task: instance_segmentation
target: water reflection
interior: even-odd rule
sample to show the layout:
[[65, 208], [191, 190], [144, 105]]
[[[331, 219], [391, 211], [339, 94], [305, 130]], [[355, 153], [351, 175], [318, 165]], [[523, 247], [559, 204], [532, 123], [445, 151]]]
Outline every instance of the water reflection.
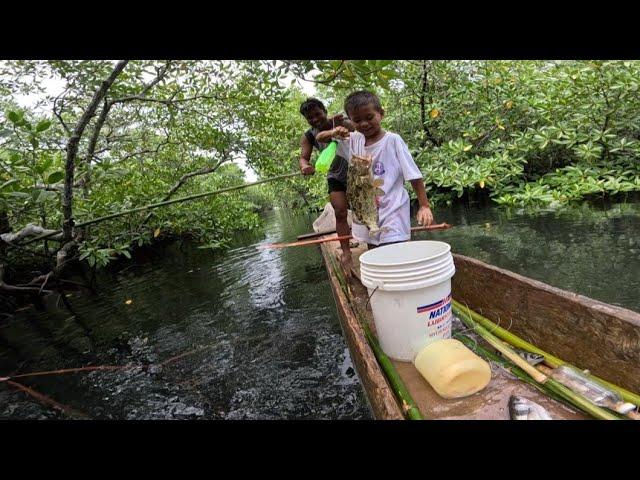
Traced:
[[469, 208], [458, 206], [448, 209], [440, 209], [435, 212], [436, 220], [452, 223], [456, 227], [446, 231], [420, 234], [420, 238], [431, 238], [449, 242], [454, 252], [470, 256], [561, 288], [640, 312], [640, 296], [636, 294], [640, 286], [640, 202], [598, 206], [587, 204], [560, 211], [546, 211], [530, 214], [523, 212], [509, 212], [495, 207]]
[[[14, 347], [0, 350], [0, 374], [17, 370], [21, 358], [26, 360], [20, 371], [34, 371], [94, 364], [123, 364], [154, 365], [150, 368], [115, 372], [98, 372], [30, 379], [24, 383], [95, 418], [153, 419], [158, 418], [257, 419], [354, 419], [371, 417], [342, 337], [331, 292], [318, 249], [263, 250], [256, 247], [260, 244], [290, 239], [309, 230], [312, 217], [276, 215], [270, 218], [262, 234], [240, 237], [235, 247], [221, 255], [192, 247], [167, 246], [148, 263], [100, 278], [99, 296], [73, 294], [68, 299], [85, 326], [92, 331], [93, 341], [88, 341], [86, 329], [67, 319], [69, 313], [63, 310], [46, 313], [24, 312], [0, 327], [0, 339]], [[0, 386], [0, 418], [57, 418], [61, 415]], [[162, 366], [157, 364], [187, 352], [192, 353]]]

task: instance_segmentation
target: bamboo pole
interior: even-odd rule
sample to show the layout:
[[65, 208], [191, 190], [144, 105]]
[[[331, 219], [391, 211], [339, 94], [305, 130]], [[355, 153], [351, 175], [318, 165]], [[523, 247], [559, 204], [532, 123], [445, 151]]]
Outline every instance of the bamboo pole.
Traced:
[[506, 343], [499, 339], [478, 323], [474, 322], [468, 312], [461, 310], [457, 310], [455, 304], [453, 309], [461, 318], [466, 325], [474, 330], [492, 346], [502, 353], [502, 355], [524, 371], [538, 383], [543, 384], [547, 382], [549, 378], [530, 364], [511, 349]]
[[539, 371], [520, 357], [505, 343], [496, 337], [481, 325], [473, 320], [468, 307], [462, 309], [453, 304], [453, 310], [468, 327], [473, 329], [484, 339], [502, 353], [507, 358], [517, 365], [536, 381], [547, 387], [579, 408], [586, 411], [596, 418], [606, 420], [619, 420], [620, 418], [608, 411], [593, 404], [592, 402]]
[[412, 397], [391, 361], [381, 348], [366, 322], [353, 302], [346, 280], [342, 275], [330, 253], [327, 253], [330, 263], [338, 281], [352, 310], [356, 316], [364, 332], [366, 338], [376, 358], [401, 405], [402, 410], [410, 420], [422, 420], [423, 418]]
[[[546, 364], [553, 368], [563, 365], [572, 365], [546, 352], [499, 326], [480, 314], [472, 310], [453, 299], [452, 304], [454, 309], [462, 310], [470, 315], [475, 321], [483, 326], [496, 336], [516, 347], [544, 356]], [[618, 392], [625, 401], [632, 403], [636, 405], [640, 405], [640, 395], [632, 392], [591, 374], [586, 375], [603, 384], [609, 388]]]
[[501, 366], [521, 380], [529, 384], [541, 392], [547, 395], [557, 401], [571, 407], [576, 407], [574, 405], [553, 391], [549, 389], [547, 385], [539, 384], [518, 367], [512, 364], [505, 359], [483, 347], [473, 339], [461, 333], [456, 333], [451, 338], [456, 338], [466, 345], [470, 349], [486, 360], [491, 361]]
[[330, 238], [318, 239], [285, 243], [277, 243], [260, 245], [259, 249], [260, 248], [265, 249], [277, 249], [298, 246], [305, 246], [309, 245], [320, 244], [335, 241], [339, 241], [353, 239], [352, 235], [345, 235], [341, 236], [333, 237]]
[[[471, 338], [465, 335], [459, 333], [452, 336], [461, 341], [468, 347], [486, 360], [495, 362], [505, 368], [519, 379], [531, 385], [539, 391], [559, 402], [569, 407], [576, 408], [591, 416], [591, 412], [587, 409], [582, 408], [560, 395], [547, 384], [539, 384], [523, 371], [523, 370], [507, 361], [507, 360], [484, 348]], [[548, 374], [544, 370], [543, 373]]]
[[[188, 201], [226, 192], [237, 190], [290, 177], [301, 175], [300, 171], [287, 174], [281, 175], [254, 182], [202, 193], [160, 202], [119, 212], [112, 214], [88, 220], [74, 225], [75, 228], [79, 228], [129, 214], [157, 208], [177, 203]], [[57, 230], [33, 238], [18, 245], [25, 245], [54, 236], [62, 232], [62, 230]]]
[[[411, 227], [411, 232], [430, 230], [443, 229], [451, 228], [452, 225], [445, 223], [433, 225], [425, 226], [421, 226]], [[314, 232], [301, 235], [297, 236], [297, 240], [300, 241], [307, 240], [318, 237], [331, 234], [336, 233], [335, 228], [334, 230], [319, 232]]]
[[537, 347], [521, 339], [512, 333], [487, 319], [483, 316], [472, 310], [454, 299], [452, 301], [452, 306], [467, 313], [472, 317], [474, 321], [480, 324], [486, 328], [496, 336], [516, 347], [535, 353], [542, 355], [545, 359], [545, 363], [554, 368], [565, 363], [560, 359], [549, 354], [543, 351]]
[[305, 234], [300, 235], [296, 236], [298, 241], [306, 240], [318, 237], [335, 233], [337, 233], [335, 229], [334, 230], [318, 232], [313, 232]]
[[[302, 246], [325, 243], [327, 242], [347, 240], [352, 239], [353, 235], [343, 235], [345, 236], [340, 236], [321, 239], [305, 240], [287, 243], [277, 243], [261, 245], [260, 248], [270, 248], [274, 249], [298, 246]], [[412, 227], [410, 232], [447, 229], [452, 227], [450, 224], [444, 223], [427, 226]], [[324, 232], [323, 234], [328, 234], [335, 233], [335, 231], [331, 232]]]

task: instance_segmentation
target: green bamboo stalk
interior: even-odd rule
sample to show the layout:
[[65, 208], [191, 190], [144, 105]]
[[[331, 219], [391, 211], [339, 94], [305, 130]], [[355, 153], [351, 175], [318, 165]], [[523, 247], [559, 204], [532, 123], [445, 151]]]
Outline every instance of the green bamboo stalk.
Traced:
[[[545, 378], [541, 383], [582, 410], [587, 412], [595, 418], [606, 420], [617, 420], [621, 419], [608, 411], [595, 405], [587, 399], [573, 391], [551, 378], [535, 370], [542, 375], [534, 377], [538, 382], [537, 377]], [[510, 348], [481, 325], [475, 322], [468, 311], [460, 309], [454, 305], [453, 310], [468, 327], [472, 329], [493, 346], [508, 352]]]
[[519, 379], [531, 385], [541, 392], [562, 403], [569, 406], [574, 406], [565, 400], [554, 392], [550, 390], [543, 384], [539, 384], [534, 380], [523, 370], [502, 357], [486, 349], [473, 339], [465, 335], [459, 333], [454, 335], [451, 337], [458, 339], [473, 351], [486, 360], [495, 362], [508, 370]]
[[391, 361], [381, 348], [364, 320], [360, 318], [359, 313], [356, 313], [362, 325], [366, 337], [379, 363], [385, 372], [386, 375], [402, 404], [404, 411], [406, 408], [406, 415], [412, 420], [422, 420], [423, 418], [413, 399], [403, 383]]
[[[94, 218], [74, 225], [75, 229], [122, 216], [142, 211], [149, 210], [176, 203], [179, 203], [218, 194], [241, 189], [294, 176], [301, 175], [300, 171], [287, 174], [281, 175], [254, 182], [201, 193], [160, 202], [123, 211], [101, 217]], [[57, 230], [52, 232], [38, 236], [20, 244], [25, 245], [54, 236], [62, 232], [62, 230]]]
[[[521, 380], [531, 385], [541, 392], [559, 402], [569, 407], [577, 408], [585, 413], [590, 414], [590, 412], [581, 408], [567, 400], [555, 392], [555, 390], [549, 388], [547, 384], [539, 384], [528, 375], [521, 369], [504, 358], [499, 356], [483, 347], [477, 342], [471, 338], [463, 334], [457, 333], [452, 336], [458, 339], [468, 347], [486, 360], [495, 362], [501, 365]], [[621, 419], [625, 419], [615, 412], [611, 412]]]
[[452, 304], [453, 309], [463, 311], [471, 316], [473, 320], [489, 330], [491, 333], [514, 346], [528, 351], [542, 355], [545, 359], [545, 363], [554, 368], [565, 363], [560, 359], [549, 354], [543, 351], [537, 347], [521, 339], [507, 330], [497, 325], [471, 309], [453, 299]]
[[[457, 312], [463, 322], [470, 328], [471, 328], [493, 347], [499, 351], [505, 357], [523, 370], [537, 382], [543, 384], [549, 379], [545, 374], [539, 371], [529, 364], [521, 357], [514, 352], [509, 345], [496, 337], [481, 325], [475, 322], [469, 314], [462, 311]], [[454, 313], [457, 307], [454, 306]]]
[[[472, 310], [453, 299], [452, 302], [454, 312], [459, 311], [463, 311], [468, 314], [478, 323], [486, 328], [496, 336], [516, 347], [534, 353], [544, 356], [546, 362], [550, 367], [555, 368], [562, 365], [567, 365], [571, 366], [571, 364], [546, 352], [499, 326], [480, 314]], [[607, 381], [589, 373], [589, 377], [602, 383], [609, 388], [618, 392], [625, 401], [632, 403], [636, 405], [640, 405], [640, 395], [634, 393]]]
[[331, 254], [328, 254], [334, 272], [349, 304], [364, 331], [365, 336], [376, 358], [402, 407], [403, 412], [411, 420], [424, 420], [412, 397], [391, 361], [381, 348], [366, 322], [355, 305], [352, 301], [351, 294], [345, 279], [339, 270]]

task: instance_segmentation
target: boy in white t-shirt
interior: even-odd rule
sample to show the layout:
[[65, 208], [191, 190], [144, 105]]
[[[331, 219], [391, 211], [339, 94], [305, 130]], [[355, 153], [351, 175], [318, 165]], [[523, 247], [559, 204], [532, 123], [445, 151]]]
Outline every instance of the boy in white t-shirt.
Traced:
[[[353, 224], [352, 233], [357, 240], [367, 242], [370, 249], [381, 245], [411, 240], [409, 195], [404, 187], [404, 181], [410, 181], [415, 192], [420, 206], [416, 216], [419, 225], [429, 225], [434, 221], [427, 197], [422, 176], [411, 155], [406, 144], [398, 134], [384, 131], [381, 127], [384, 111], [377, 96], [369, 91], [357, 91], [352, 93], [345, 99], [344, 109], [357, 131], [350, 133], [346, 128], [341, 127], [321, 132], [316, 137], [318, 141], [327, 141], [332, 138], [340, 138], [340, 153], [342, 157], [349, 159], [355, 154], [369, 156], [373, 159], [372, 169], [375, 178], [385, 180], [381, 188], [386, 193], [376, 198], [378, 209], [378, 225], [382, 231], [377, 234], [369, 236], [367, 228], [361, 225]], [[351, 254], [348, 244], [343, 249], [341, 261], [347, 274], [350, 270]]]

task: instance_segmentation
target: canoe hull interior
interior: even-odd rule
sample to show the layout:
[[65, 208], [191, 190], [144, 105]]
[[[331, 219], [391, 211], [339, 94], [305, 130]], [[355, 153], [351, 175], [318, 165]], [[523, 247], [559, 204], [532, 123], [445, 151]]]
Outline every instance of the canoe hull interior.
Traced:
[[[632, 391], [640, 391], [640, 370], [637, 363], [640, 343], [640, 315], [632, 311], [598, 302], [492, 266], [471, 258], [454, 254], [456, 273], [452, 280], [452, 294], [455, 299], [548, 352]], [[424, 417], [430, 419], [509, 419], [508, 400], [511, 395], [521, 395], [543, 405], [555, 419], [586, 419], [585, 415], [553, 400], [530, 385], [520, 381], [496, 365], [492, 365], [492, 381], [484, 390], [466, 398], [446, 400], [436, 394], [411, 363], [392, 360], [392, 362]], [[329, 242], [320, 247], [327, 269], [345, 339], [374, 416], [379, 419], [402, 419], [403, 415], [396, 398], [375, 358], [352, 306], [355, 302], [369, 326], [375, 333], [375, 325], [370, 307], [367, 303], [367, 290], [359, 281], [358, 258], [367, 248], [352, 249], [354, 262], [353, 279], [349, 282], [352, 297], [348, 300], [333, 269], [339, 242]]]

